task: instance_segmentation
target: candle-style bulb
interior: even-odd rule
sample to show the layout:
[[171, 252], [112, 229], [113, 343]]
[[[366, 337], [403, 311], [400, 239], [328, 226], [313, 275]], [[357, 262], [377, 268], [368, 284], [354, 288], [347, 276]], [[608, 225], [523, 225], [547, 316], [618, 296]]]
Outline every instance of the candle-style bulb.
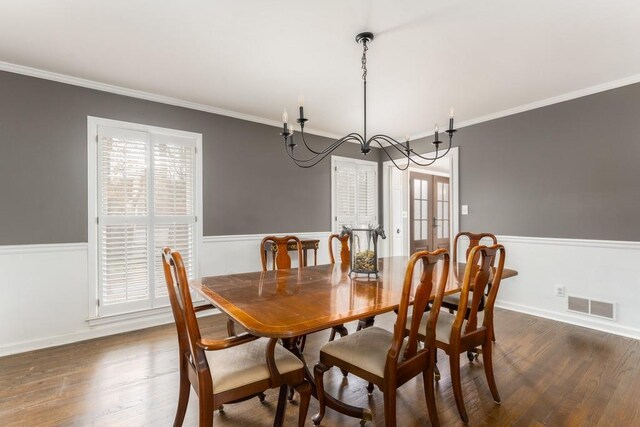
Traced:
[[439, 132], [439, 128], [437, 124], [435, 124], [434, 131], [436, 134]]
[[304, 98], [302, 94], [301, 93], [298, 99], [298, 106], [300, 107], [304, 107]]
[[289, 131], [292, 136], [294, 132], [294, 126], [288, 124]]
[[285, 108], [283, 113], [282, 118], [283, 123], [288, 123], [288, 114], [286, 108]]
[[450, 109], [450, 116], [448, 117], [453, 118], [454, 118], [455, 114], [454, 108], [452, 106]]

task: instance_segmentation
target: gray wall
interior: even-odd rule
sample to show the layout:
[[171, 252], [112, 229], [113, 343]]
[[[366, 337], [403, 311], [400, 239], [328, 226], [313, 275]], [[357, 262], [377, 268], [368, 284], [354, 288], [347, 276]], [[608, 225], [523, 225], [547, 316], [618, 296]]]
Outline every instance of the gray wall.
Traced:
[[[293, 165], [283, 151], [283, 144], [277, 128], [231, 118], [0, 71], [0, 208], [0, 245], [23, 244], [87, 242], [87, 115], [202, 133], [203, 145], [204, 235], [217, 235], [280, 232], [326, 231], [330, 229], [331, 202], [330, 197], [330, 159], [312, 169], [303, 170]], [[360, 157], [358, 146], [346, 144], [334, 153], [343, 156]], [[375, 149], [367, 158], [378, 162], [378, 153]], [[324, 138], [310, 137], [311, 142], [318, 142]]]
[[454, 141], [460, 148], [461, 204], [469, 204], [469, 216], [461, 216], [461, 230], [488, 231], [505, 235], [612, 240], [640, 241], [640, 93], [640, 83], [459, 129]]

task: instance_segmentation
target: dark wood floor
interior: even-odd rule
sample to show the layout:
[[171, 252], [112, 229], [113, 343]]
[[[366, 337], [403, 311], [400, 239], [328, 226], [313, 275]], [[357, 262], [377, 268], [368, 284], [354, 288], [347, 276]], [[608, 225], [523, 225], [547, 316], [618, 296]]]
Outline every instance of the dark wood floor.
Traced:
[[[481, 359], [470, 364], [465, 359], [462, 368], [463, 390], [471, 425], [547, 425], [551, 426], [586, 425], [640, 426], [640, 341], [620, 337], [499, 309], [496, 314], [495, 372], [503, 403], [499, 406], [493, 402], [484, 377]], [[115, 426], [163, 426], [172, 424], [177, 396], [177, 344], [173, 324], [145, 330], [49, 349], [0, 358], [0, 426], [76, 425]], [[215, 413], [215, 426], [267, 426], [272, 424], [278, 394], [271, 391], [262, 405], [257, 399], [226, 407], [224, 413]], [[329, 391], [354, 404], [370, 406], [375, 420], [367, 425], [384, 426], [381, 394], [377, 389], [371, 398], [367, 396], [364, 382], [350, 375], [345, 381], [340, 373], [331, 371], [328, 375]], [[401, 388], [398, 397], [399, 426], [420, 426], [429, 424], [421, 380], [414, 380]], [[442, 379], [437, 386], [437, 406], [442, 425], [461, 425], [451, 391], [446, 355], [440, 354]], [[328, 332], [310, 335], [305, 352], [311, 365], [315, 362], [319, 346], [326, 342]], [[328, 410], [322, 426], [359, 425], [357, 420], [344, 417]], [[201, 320], [204, 329], [211, 334], [224, 334], [224, 321], [220, 315]], [[184, 425], [197, 426], [197, 402], [193, 392]], [[286, 425], [295, 425], [296, 404], [287, 406]], [[390, 327], [395, 316], [388, 315], [377, 318], [377, 324]], [[309, 416], [317, 411], [317, 402], [312, 398]]]

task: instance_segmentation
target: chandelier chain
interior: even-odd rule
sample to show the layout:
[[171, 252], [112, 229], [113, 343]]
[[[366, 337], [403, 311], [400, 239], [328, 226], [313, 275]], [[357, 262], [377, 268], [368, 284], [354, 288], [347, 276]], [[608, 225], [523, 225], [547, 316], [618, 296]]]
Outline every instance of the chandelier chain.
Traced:
[[368, 46], [365, 40], [363, 43], [363, 52], [361, 60], [362, 65], [361, 67], [363, 72], [362, 74], [362, 78], [365, 82], [366, 81], [367, 73], [367, 61], [366, 54], [368, 50]]

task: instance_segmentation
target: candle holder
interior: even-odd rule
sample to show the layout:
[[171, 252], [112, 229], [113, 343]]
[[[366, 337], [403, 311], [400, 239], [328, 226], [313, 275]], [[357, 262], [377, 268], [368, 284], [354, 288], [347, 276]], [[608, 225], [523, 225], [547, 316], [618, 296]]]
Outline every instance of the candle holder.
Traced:
[[350, 270], [349, 277], [353, 274], [366, 274], [368, 278], [373, 275], [377, 278], [379, 273], [377, 243], [379, 236], [386, 240], [386, 235], [381, 226], [374, 228], [370, 224], [368, 227], [356, 228], [351, 228], [344, 226], [340, 234], [341, 237], [348, 235], [351, 249]]

